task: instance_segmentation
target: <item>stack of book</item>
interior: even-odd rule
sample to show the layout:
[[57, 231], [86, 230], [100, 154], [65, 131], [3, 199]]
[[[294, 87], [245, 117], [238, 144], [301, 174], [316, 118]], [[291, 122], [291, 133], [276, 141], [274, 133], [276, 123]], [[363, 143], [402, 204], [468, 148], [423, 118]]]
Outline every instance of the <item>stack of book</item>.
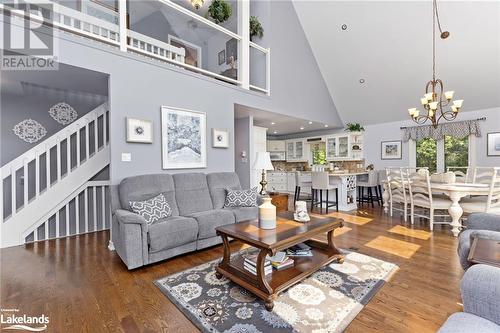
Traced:
[[276, 269], [277, 270], [281, 270], [290, 267], [294, 265], [294, 261], [293, 259], [288, 257], [285, 252], [284, 252], [279, 251], [275, 256], [268, 258], [271, 262], [272, 267]]
[[[255, 275], [257, 275], [257, 266], [256, 266], [258, 254], [253, 254], [246, 256], [244, 260], [244, 269], [245, 269]], [[266, 259], [264, 263], [264, 274], [267, 275], [272, 273], [272, 268], [271, 261], [266, 258]]]
[[286, 255], [290, 257], [306, 257], [313, 256], [310, 246], [307, 245], [303, 243], [298, 244], [291, 247], [286, 250]]

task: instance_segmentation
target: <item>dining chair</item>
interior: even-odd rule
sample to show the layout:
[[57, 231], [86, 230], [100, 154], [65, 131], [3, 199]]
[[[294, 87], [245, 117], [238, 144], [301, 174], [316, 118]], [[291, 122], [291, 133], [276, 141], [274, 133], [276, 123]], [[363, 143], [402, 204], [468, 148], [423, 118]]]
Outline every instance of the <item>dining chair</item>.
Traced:
[[[335, 206], [338, 213], [338, 184], [334, 184], [330, 183], [329, 175], [328, 172], [323, 171], [315, 172], [317, 171], [311, 173], [312, 185], [312, 189], [311, 212], [313, 208], [319, 205], [320, 207], [320, 211], [322, 214], [323, 196], [323, 191], [326, 191], [326, 214], [328, 214], [328, 208]], [[330, 203], [329, 198], [329, 191], [335, 190], [335, 203]], [[319, 192], [319, 201], [318, 198], [318, 190]]]
[[457, 183], [468, 183], [472, 181], [471, 168], [469, 167], [447, 167], [447, 172], [452, 172], [455, 174]]
[[[429, 227], [432, 232], [434, 224], [448, 224], [450, 223], [445, 221], [441, 222], [436, 222], [434, 217], [448, 217], [449, 215], [447, 211], [452, 204], [451, 200], [441, 197], [437, 197], [433, 195], [431, 188], [429, 171], [426, 169], [420, 169], [415, 171], [410, 169], [408, 172], [408, 177], [409, 181], [408, 184], [410, 196], [410, 210], [411, 224], [414, 224], [415, 216], [429, 220]], [[441, 211], [447, 212], [443, 214], [435, 214], [436, 210]], [[415, 211], [415, 206], [423, 209], [417, 212]]]
[[[405, 181], [405, 177], [404, 173], [403, 168], [386, 168], [387, 178], [387, 183], [386, 187], [389, 193], [389, 208], [390, 216], [393, 217], [393, 211], [399, 211], [403, 213], [405, 222], [407, 221], [409, 201], [409, 196], [407, 190], [407, 181]], [[395, 206], [400, 205], [401, 207]]]
[[[476, 196], [469, 198], [465, 198], [460, 201], [460, 205], [466, 214], [480, 212], [496, 214], [500, 214], [500, 167], [490, 167], [492, 168], [481, 168], [482, 173], [485, 174], [491, 175], [489, 186], [489, 191], [487, 196]], [[489, 169], [489, 171], [485, 170]]]
[[[378, 180], [379, 175], [378, 171], [374, 170], [369, 170], [367, 176], [367, 178], [363, 179], [357, 180], [358, 196], [358, 203], [371, 203], [371, 206], [374, 207], [374, 201], [375, 199], [380, 206], [382, 197], [382, 193], [379, 194], [379, 178]], [[367, 194], [365, 197], [364, 191], [367, 188]], [[373, 189], [376, 192], [374, 197]]]
[[473, 171], [472, 182], [472, 183], [483, 184], [487, 184], [489, 185], [491, 183], [494, 171], [494, 168], [490, 167], [475, 167]]
[[305, 193], [306, 195], [301, 197], [301, 192], [303, 189], [307, 189], [311, 190], [312, 182], [313, 181], [304, 181], [304, 174], [299, 171], [295, 171], [295, 182], [296, 186], [295, 187], [294, 200], [294, 204], [293, 206], [295, 210], [295, 202], [301, 200], [310, 201], [312, 197], [310, 193]]

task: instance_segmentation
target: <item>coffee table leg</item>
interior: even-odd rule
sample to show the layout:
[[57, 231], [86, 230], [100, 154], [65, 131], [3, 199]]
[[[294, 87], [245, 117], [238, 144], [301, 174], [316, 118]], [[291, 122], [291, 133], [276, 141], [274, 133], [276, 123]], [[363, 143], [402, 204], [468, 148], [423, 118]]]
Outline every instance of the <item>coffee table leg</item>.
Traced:
[[334, 230], [330, 230], [327, 235], [328, 243], [329, 248], [333, 250], [336, 254], [337, 260], [338, 263], [342, 264], [344, 261], [344, 257], [340, 250], [337, 249], [334, 243]]
[[274, 307], [274, 302], [272, 298], [271, 298], [265, 301], [265, 307], [267, 311], [272, 311]]
[[[222, 262], [218, 265], [225, 266], [229, 265], [230, 261], [231, 253], [230, 244], [229, 246], [229, 241], [226, 235], [221, 235], [221, 236], [223, 243], [223, 257]], [[221, 273], [217, 272], [216, 273], [216, 278], [220, 279], [224, 276]]]

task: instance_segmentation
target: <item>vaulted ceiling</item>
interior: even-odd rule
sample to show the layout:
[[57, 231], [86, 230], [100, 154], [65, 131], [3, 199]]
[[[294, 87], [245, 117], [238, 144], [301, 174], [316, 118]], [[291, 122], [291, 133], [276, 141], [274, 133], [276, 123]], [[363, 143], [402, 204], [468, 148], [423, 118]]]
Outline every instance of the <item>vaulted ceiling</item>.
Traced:
[[[334, 102], [344, 122], [358, 122], [369, 124], [408, 119], [407, 108], [420, 106], [420, 97], [424, 94], [425, 84], [432, 76], [432, 1], [300, 1], [294, 1], [294, 6]], [[437, 76], [444, 81], [445, 90], [455, 90], [455, 99], [464, 99], [463, 112], [500, 106], [500, 1], [438, 1], [443, 30], [450, 30], [451, 36], [445, 40], [437, 39]], [[346, 29], [341, 29], [345, 23]]]

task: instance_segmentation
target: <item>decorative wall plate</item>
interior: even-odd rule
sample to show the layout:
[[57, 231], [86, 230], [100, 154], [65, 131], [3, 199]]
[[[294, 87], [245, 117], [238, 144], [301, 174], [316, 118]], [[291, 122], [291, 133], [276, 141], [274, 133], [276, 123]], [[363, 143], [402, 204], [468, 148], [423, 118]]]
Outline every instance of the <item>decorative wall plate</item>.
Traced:
[[26, 142], [30, 143], [34, 143], [38, 141], [44, 137], [47, 133], [46, 129], [42, 125], [36, 121], [31, 119], [25, 119], [14, 126], [13, 131], [18, 137]]
[[63, 125], [67, 125], [71, 123], [77, 119], [78, 115], [76, 111], [68, 104], [64, 102], [61, 102], [56, 104], [50, 108], [49, 113], [54, 120]]

